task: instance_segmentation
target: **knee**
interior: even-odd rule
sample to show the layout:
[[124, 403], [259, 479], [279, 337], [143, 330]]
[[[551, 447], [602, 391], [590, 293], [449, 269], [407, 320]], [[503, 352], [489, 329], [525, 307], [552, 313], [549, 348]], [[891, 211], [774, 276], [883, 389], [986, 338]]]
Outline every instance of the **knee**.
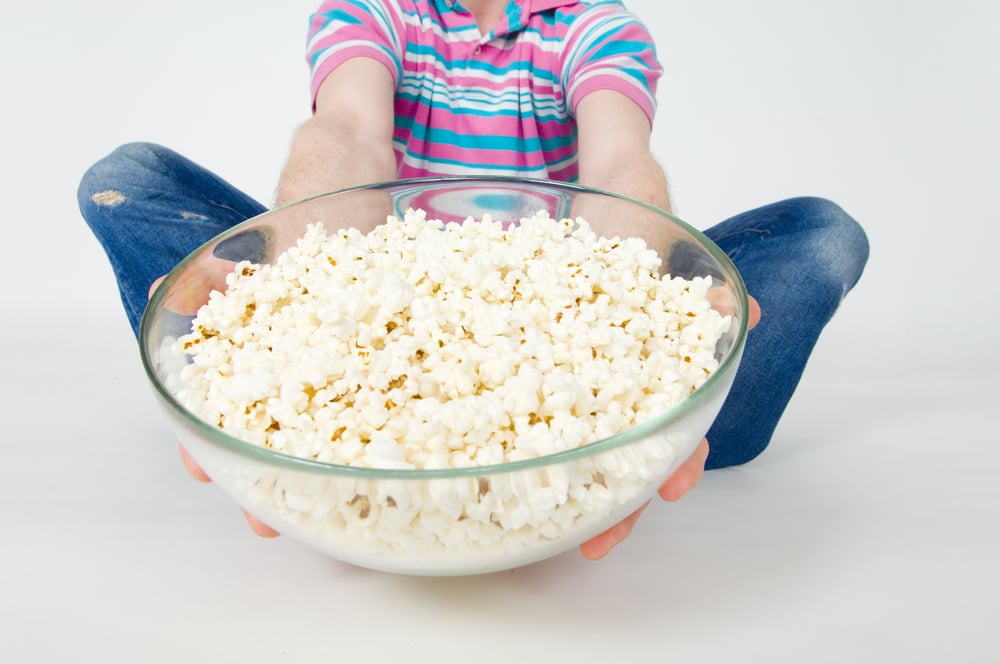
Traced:
[[754, 444], [744, 444], [734, 449], [727, 449], [720, 446], [714, 446], [709, 438], [710, 452], [705, 464], [705, 470], [711, 470], [747, 464], [758, 457], [767, 447], [769, 441], [758, 442]]
[[818, 277], [837, 286], [844, 296], [859, 280], [869, 256], [869, 244], [867, 236], [861, 225], [842, 208], [832, 201], [817, 197], [801, 197], [785, 202], [793, 211], [798, 227], [808, 231], [811, 238], [811, 250], [808, 254]]
[[108, 189], [121, 188], [124, 184], [135, 181], [139, 173], [160, 170], [158, 166], [173, 153], [168, 149], [156, 144], [144, 142], [135, 142], [122, 145], [92, 165], [83, 175], [77, 193], [83, 205], [85, 199], [101, 198], [97, 194]]
[[134, 142], [122, 145], [92, 165], [82, 176], [77, 193], [78, 202], [81, 212], [86, 220], [92, 227], [108, 216], [103, 212], [109, 212], [126, 201], [127, 191], [146, 173], [151, 172], [169, 151], [163, 147], [152, 143]]

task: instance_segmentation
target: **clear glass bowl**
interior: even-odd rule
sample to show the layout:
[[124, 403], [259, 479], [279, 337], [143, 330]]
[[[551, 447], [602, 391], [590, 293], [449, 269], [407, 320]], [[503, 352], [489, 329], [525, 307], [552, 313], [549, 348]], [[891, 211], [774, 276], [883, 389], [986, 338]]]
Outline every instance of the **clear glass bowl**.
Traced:
[[[517, 567], [565, 552], [613, 525], [642, 505], [697, 446], [722, 406], [739, 365], [747, 329], [747, 294], [741, 277], [726, 255], [701, 233], [663, 211], [623, 197], [571, 184], [512, 178], [432, 178], [389, 182], [322, 195], [269, 211], [227, 231], [199, 248], [176, 267], [153, 294], [140, 326], [141, 359], [160, 403], [181, 442], [217, 485], [247, 510], [275, 529], [343, 561], [378, 570], [417, 575], [458, 575], [484, 573]], [[435, 470], [396, 470], [349, 467], [289, 456], [235, 438], [190, 413], [176, 398], [180, 360], [169, 351], [173, 340], [189, 331], [192, 315], [214, 289], [224, 290], [224, 276], [240, 259], [269, 263], [305, 233], [306, 225], [321, 220], [330, 232], [350, 225], [366, 232], [393, 214], [401, 216], [408, 207], [426, 209], [428, 216], [457, 221], [490, 213], [495, 220], [515, 221], [545, 208], [553, 218], [581, 215], [602, 235], [654, 235], [669, 274], [688, 277], [712, 275], [718, 309], [735, 320], [717, 346], [718, 370], [698, 390], [674, 407], [617, 435], [564, 452], [503, 465]]]

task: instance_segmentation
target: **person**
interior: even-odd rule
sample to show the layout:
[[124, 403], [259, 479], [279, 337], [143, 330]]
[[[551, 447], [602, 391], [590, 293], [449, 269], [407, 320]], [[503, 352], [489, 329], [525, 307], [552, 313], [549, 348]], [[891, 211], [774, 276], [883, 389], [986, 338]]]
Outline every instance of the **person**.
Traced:
[[[671, 207], [665, 174], [650, 148], [657, 84], [662, 70], [650, 31], [616, 0], [327, 0], [310, 16], [306, 55], [312, 76], [312, 115], [295, 132], [277, 188], [276, 205], [356, 185], [427, 175], [517, 175], [575, 182], [629, 196], [669, 211]], [[663, 500], [678, 500], [698, 482], [705, 470], [746, 463], [765, 450], [821, 332], [861, 274], [868, 256], [868, 242], [860, 225], [836, 204], [822, 198], [800, 197], [745, 212], [703, 231], [735, 261], [752, 295], [751, 322], [744, 359], [726, 403], [704, 441], [658, 491]], [[108, 255], [134, 332], [156, 281], [204, 241], [267, 208], [203, 167], [160, 145], [130, 142], [95, 163], [81, 179], [78, 196], [81, 212]], [[585, 558], [601, 558], [629, 534], [642, 510], [580, 547]], [[619, 227], [602, 232], [643, 237], [658, 251], [669, 251], [653, 228]], [[181, 447], [182, 462], [195, 479], [210, 480]], [[253, 531], [266, 537], [278, 534], [248, 514]]]

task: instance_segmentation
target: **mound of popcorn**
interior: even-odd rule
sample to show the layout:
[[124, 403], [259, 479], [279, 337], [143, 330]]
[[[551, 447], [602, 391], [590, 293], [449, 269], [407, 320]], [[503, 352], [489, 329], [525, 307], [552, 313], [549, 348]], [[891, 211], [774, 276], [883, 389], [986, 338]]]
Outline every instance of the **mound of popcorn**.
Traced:
[[[493, 465], [530, 459], [586, 445], [646, 421], [692, 394], [718, 367], [715, 346], [732, 322], [710, 306], [711, 277], [689, 279], [660, 275], [660, 257], [640, 239], [599, 238], [584, 219], [552, 219], [544, 210], [510, 225], [486, 217], [446, 223], [409, 209], [401, 219], [393, 216], [367, 234], [347, 228], [329, 234], [321, 223], [310, 224], [304, 237], [269, 264], [240, 263], [227, 278], [225, 292], [214, 291], [193, 321], [191, 331], [174, 342], [171, 352], [188, 360], [180, 371], [178, 400], [201, 419], [238, 438], [296, 457], [355, 467], [402, 469], [442, 469]], [[433, 480], [419, 497], [405, 481], [389, 496], [337, 486], [334, 497], [312, 477], [297, 488], [278, 476], [256, 487], [272, 511], [293, 511], [305, 520], [371, 523], [379, 515], [384, 537], [366, 536], [375, 546], [443, 545], [466, 536], [452, 531], [486, 524], [490, 540], [529, 527], [531, 537], [552, 538], [594, 507], [579, 503], [599, 484], [609, 494], [607, 467], [578, 478], [555, 477], [551, 468], [531, 493], [475, 482], [465, 491], [433, 489]], [[613, 460], [635, 467], [674, 460], [660, 446], [643, 458]], [[551, 520], [563, 509], [560, 525]]]

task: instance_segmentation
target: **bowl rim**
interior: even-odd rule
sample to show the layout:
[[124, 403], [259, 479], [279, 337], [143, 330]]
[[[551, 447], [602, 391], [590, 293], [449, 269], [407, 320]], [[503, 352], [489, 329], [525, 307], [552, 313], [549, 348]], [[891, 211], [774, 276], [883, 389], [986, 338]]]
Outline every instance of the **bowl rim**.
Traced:
[[[142, 365], [156, 393], [163, 403], [214, 445], [252, 460], [293, 470], [317, 474], [354, 477], [360, 479], [395, 479], [410, 480], [479, 477], [547, 467], [597, 455], [643, 439], [683, 416], [713, 394], [737, 367], [744, 349], [748, 330], [749, 304], [745, 282], [732, 260], [705, 234], [668, 211], [621, 194], [576, 183], [512, 176], [467, 175], [463, 176], [434, 176], [389, 180], [325, 192], [280, 205], [252, 217], [224, 231], [191, 252], [167, 274], [150, 298], [141, 318], [138, 337]], [[738, 297], [738, 310], [745, 314], [737, 320], [739, 327], [735, 340], [718, 368], [697, 390], [661, 413], [614, 435], [563, 451], [522, 460], [489, 465], [432, 469], [408, 469], [348, 466], [290, 455], [242, 440], [208, 424], [182, 405], [170, 392], [160, 379], [150, 357], [149, 336], [152, 318], [170, 286], [203, 249], [223, 236], [282, 210], [316, 200], [366, 190], [390, 190], [402, 187], [445, 184], [485, 185], [489, 183], [533, 186], [607, 196], [637, 205], [666, 217], [696, 238], [702, 247], [725, 267]]]

